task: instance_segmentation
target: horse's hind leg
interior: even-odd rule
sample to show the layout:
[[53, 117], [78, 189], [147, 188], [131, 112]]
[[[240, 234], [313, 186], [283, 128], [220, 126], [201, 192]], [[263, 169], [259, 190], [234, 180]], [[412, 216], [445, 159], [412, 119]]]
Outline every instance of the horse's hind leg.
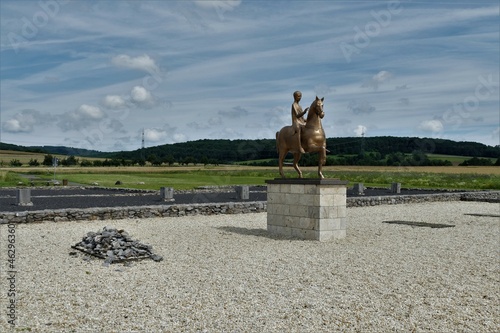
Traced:
[[285, 175], [283, 171], [283, 165], [284, 159], [286, 156], [288, 152], [286, 149], [283, 148], [279, 150], [279, 173], [282, 178], [285, 178]]
[[319, 156], [318, 161], [319, 159], [318, 166], [318, 175], [320, 179], [324, 179], [324, 175], [322, 173], [322, 166], [325, 165], [326, 161], [326, 147], [323, 146], [319, 152]]
[[318, 175], [320, 179], [324, 179], [325, 178], [323, 174], [322, 173], [322, 166], [323, 165], [319, 164], [318, 169]]
[[293, 166], [294, 168], [297, 172], [299, 176], [298, 178], [302, 178], [302, 173], [298, 166], [298, 163], [301, 157], [301, 153], [293, 153], [294, 158], [293, 162]]

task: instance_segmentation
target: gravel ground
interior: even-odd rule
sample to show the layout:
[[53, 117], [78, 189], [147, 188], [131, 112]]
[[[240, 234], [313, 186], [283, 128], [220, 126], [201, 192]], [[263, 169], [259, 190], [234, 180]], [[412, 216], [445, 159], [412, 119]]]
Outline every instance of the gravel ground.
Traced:
[[[471, 202], [436, 203], [348, 208], [348, 236], [344, 240], [328, 243], [285, 239], [269, 236], [266, 231], [266, 213], [131, 220], [44, 223], [17, 225], [15, 230], [17, 313], [16, 330], [38, 332], [375, 332], [498, 332], [500, 328], [499, 204]], [[105, 226], [123, 228], [134, 238], [153, 246], [153, 251], [165, 259], [160, 262], [147, 260], [105, 267], [100, 259], [85, 260], [85, 254], [69, 255], [71, 247], [88, 232], [101, 230]], [[1, 225], [0, 332], [8, 331], [7, 312], [7, 225]], [[452, 224], [456, 226], [443, 229], [382, 223], [395, 220]]]

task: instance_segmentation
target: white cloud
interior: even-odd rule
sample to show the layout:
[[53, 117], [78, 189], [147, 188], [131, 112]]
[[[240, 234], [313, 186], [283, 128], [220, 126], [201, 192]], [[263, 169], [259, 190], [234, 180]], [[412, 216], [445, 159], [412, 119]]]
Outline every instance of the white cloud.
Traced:
[[110, 109], [119, 109], [125, 107], [126, 107], [126, 103], [125, 99], [118, 95], [106, 95], [102, 102], [102, 105]]
[[366, 134], [367, 129], [368, 128], [362, 125], [358, 125], [354, 131], [355, 135], [358, 136], [362, 136]]
[[104, 113], [102, 111], [99, 107], [83, 104], [76, 110], [75, 114], [78, 119], [87, 120], [85, 119], [92, 120], [98, 120], [103, 118], [104, 117]]
[[80, 130], [98, 122], [104, 119], [106, 115], [99, 107], [86, 104], [82, 104], [82, 105], [72, 112], [67, 112], [59, 116], [58, 126], [64, 131], [75, 130]]
[[159, 68], [156, 64], [154, 60], [145, 54], [141, 56], [133, 57], [123, 54], [112, 58], [112, 63], [117, 66], [122, 67], [141, 70], [145, 71], [149, 73], [156, 73], [161, 72]]
[[444, 127], [443, 126], [442, 122], [439, 120], [426, 120], [428, 121], [423, 121], [419, 124], [418, 128], [423, 131], [426, 132], [437, 133], [442, 131]]
[[3, 130], [10, 133], [29, 133], [33, 132], [35, 125], [42, 125], [52, 121], [53, 117], [49, 114], [42, 114], [40, 111], [29, 109], [22, 111], [18, 113], [12, 118], [4, 122], [2, 126]]
[[11, 133], [22, 132], [31, 132], [33, 129], [33, 124], [29, 124], [23, 123], [18, 119], [10, 119], [5, 122], [4, 122], [2, 127], [4, 131], [11, 132]]
[[168, 136], [167, 132], [165, 130], [156, 128], [150, 128], [144, 130], [144, 135], [145, 139], [149, 142], [159, 142], [165, 140]]
[[154, 105], [155, 104], [155, 100], [153, 96], [148, 90], [141, 86], [134, 86], [130, 93], [131, 99], [133, 103], [139, 106], [146, 107], [150, 107]]
[[370, 87], [376, 90], [378, 89], [380, 85], [390, 80], [392, 76], [390, 72], [383, 70], [374, 75], [372, 78], [363, 83], [362, 87]]
[[141, 86], [136, 86], [132, 89], [131, 94], [132, 100], [139, 103], [147, 101], [151, 99], [152, 97], [151, 93]]

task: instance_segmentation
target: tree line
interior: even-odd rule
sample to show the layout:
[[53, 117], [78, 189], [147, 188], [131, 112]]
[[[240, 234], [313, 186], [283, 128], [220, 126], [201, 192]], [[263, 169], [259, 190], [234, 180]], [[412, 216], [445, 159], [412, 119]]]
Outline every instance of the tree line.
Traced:
[[[352, 165], [375, 166], [451, 166], [452, 164], [449, 160], [435, 159], [430, 159], [423, 151], [415, 151], [411, 154], [395, 153], [388, 154], [384, 156], [377, 152], [362, 152], [356, 155], [349, 155], [327, 156], [325, 165]], [[155, 166], [171, 166], [175, 164], [182, 165], [218, 165], [219, 161], [203, 156], [199, 161], [193, 157], [187, 157], [181, 160], [176, 160], [171, 154], [162, 160], [153, 154], [144, 159], [132, 160], [112, 158], [112, 159], [97, 160], [79, 159], [74, 156], [59, 159], [57, 165], [64, 166], [72, 166], [93, 167], [144, 166], [148, 164]], [[494, 164], [490, 158], [482, 158], [474, 157], [458, 164], [462, 166], [500, 166], [500, 158], [498, 158]], [[35, 159], [31, 159], [28, 164], [30, 166], [54, 166], [54, 156], [49, 154], [44, 156], [44, 160], [40, 162]], [[304, 154], [300, 162], [300, 166], [312, 166], [318, 164], [318, 154]], [[244, 164], [254, 166], [277, 166], [279, 160], [275, 159], [252, 161]], [[23, 165], [19, 160], [14, 159], [9, 164], [13, 167], [19, 167]]]
[[[40, 164], [52, 166], [52, 154], [61, 154], [65, 151], [68, 156], [60, 161], [61, 165], [105, 166], [136, 165], [144, 165], [149, 164], [157, 166], [179, 164], [187, 165], [194, 164], [213, 165], [249, 161], [256, 165], [277, 165], [276, 143], [274, 139], [246, 140], [204, 140], [162, 145], [129, 151], [105, 152], [56, 146], [24, 147], [0, 143], [0, 149], [43, 152], [48, 154]], [[361, 137], [327, 138], [327, 147], [329, 151], [327, 157], [327, 165], [448, 165], [452, 162], [427, 158], [429, 154], [435, 154], [465, 156], [470, 156], [473, 161], [466, 161], [469, 165], [486, 164], [491, 163], [490, 158], [500, 158], [500, 145], [490, 146], [474, 142], [459, 142], [451, 140], [427, 138], [382, 136], [380, 137]], [[304, 154], [301, 160], [302, 165], [317, 164], [317, 154]], [[75, 156], [105, 159], [95, 160], [83, 159], [77, 162]], [[30, 161], [30, 165], [36, 165], [37, 161]]]
[[[458, 142], [450, 140], [440, 139], [408, 137], [377, 137], [361, 138], [357, 137], [337, 138], [327, 138], [327, 146], [330, 155], [356, 155], [367, 152], [379, 154], [383, 157], [394, 153], [411, 154], [415, 152], [421, 152], [425, 154], [436, 154], [496, 158], [500, 157], [500, 145], [495, 147], [473, 142]], [[274, 139], [249, 140], [206, 140], [206, 139], [181, 143], [169, 144], [130, 151], [109, 153], [106, 157], [115, 158], [123, 158], [131, 160], [143, 159], [152, 155], [162, 160], [170, 155], [177, 161], [190, 157], [199, 162], [204, 156], [222, 163], [229, 163], [254, 160], [271, 159], [277, 158], [276, 143]]]

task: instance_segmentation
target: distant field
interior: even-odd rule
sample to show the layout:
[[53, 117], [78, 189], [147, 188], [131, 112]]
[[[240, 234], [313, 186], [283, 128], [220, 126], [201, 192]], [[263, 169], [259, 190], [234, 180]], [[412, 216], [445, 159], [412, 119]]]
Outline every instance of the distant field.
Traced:
[[[46, 153], [40, 153], [24, 152], [4, 150], [0, 150], [0, 163], [4, 166], [10, 166], [10, 161], [18, 159], [23, 165], [27, 165], [32, 160], [36, 160], [40, 163], [43, 163]], [[80, 161], [84, 159], [92, 161], [95, 160], [105, 160], [102, 158], [95, 158], [79, 157], [75, 157]], [[61, 160], [69, 156], [55, 154], [54, 156]]]
[[[473, 158], [470, 156], [461, 156], [449, 155], [433, 154], [429, 154], [427, 155], [430, 160], [447, 160], [451, 162], [454, 166], [457, 166], [464, 161]], [[492, 161], [492, 163], [496, 163], [496, 158], [486, 158]]]
[[8, 166], [11, 160], [17, 159], [18, 160], [22, 163], [24, 164], [28, 164], [31, 159], [36, 159], [37, 161], [41, 163], [44, 159], [45, 154], [41, 153], [20, 152], [16, 151], [0, 150], [0, 162], [4, 162], [3, 163], [4, 166]]

